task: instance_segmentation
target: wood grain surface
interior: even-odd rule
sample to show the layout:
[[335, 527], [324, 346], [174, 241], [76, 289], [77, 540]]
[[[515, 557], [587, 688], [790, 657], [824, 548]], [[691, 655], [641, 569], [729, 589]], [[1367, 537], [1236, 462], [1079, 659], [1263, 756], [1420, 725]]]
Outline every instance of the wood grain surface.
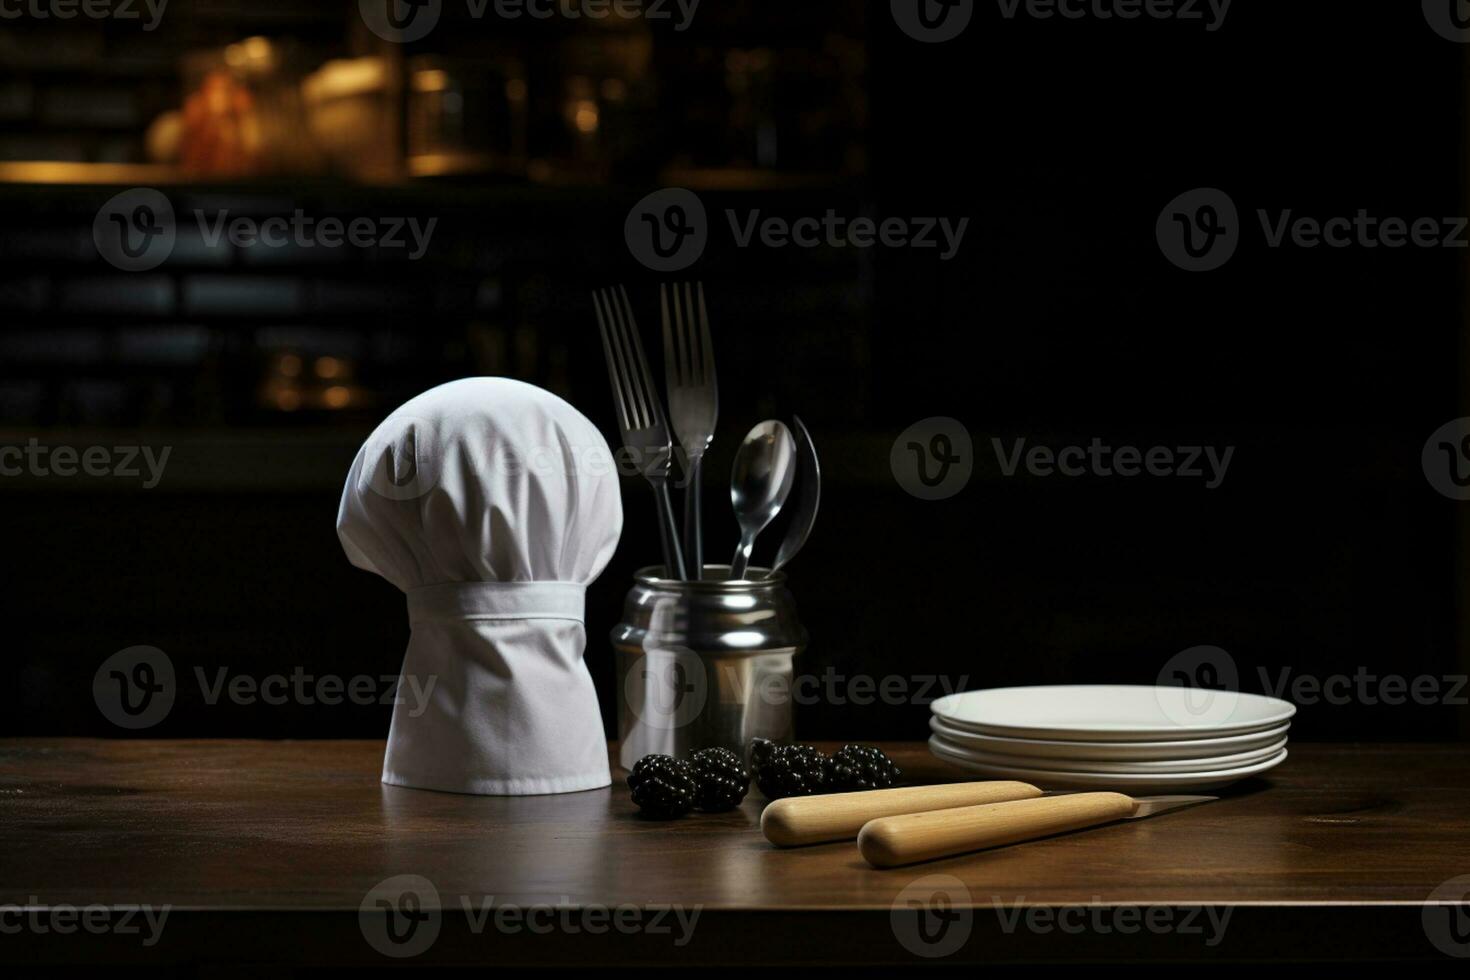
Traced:
[[[1377, 921], [1410, 930], [1430, 892], [1450, 878], [1470, 872], [1470, 751], [1459, 745], [1298, 745], [1287, 762], [1266, 777], [1228, 789], [1219, 803], [895, 870], [871, 869], [850, 841], [795, 849], [775, 849], [760, 837], [758, 791], [734, 812], [659, 823], [638, 818], [619, 779], [610, 789], [555, 796], [504, 798], [443, 794], [380, 785], [381, 742], [18, 740], [0, 741], [0, 905], [167, 904], [227, 934], [251, 913], [351, 912], [353, 920], [367, 892], [388, 876], [413, 873], [431, 881], [447, 909], [464, 896], [491, 896], [502, 905], [696, 905], [706, 913], [751, 912], [747, 925], [770, 921], [769, 913], [817, 913], [841, 935], [844, 922], [885, 921], [903, 891], [922, 876], [943, 874], [964, 886], [955, 903], [986, 909], [1074, 905], [1267, 905], [1279, 913], [1259, 926], [1263, 938], [1295, 921], [1280, 910], [1369, 908], [1375, 917], [1312, 918], [1312, 934], [1295, 941], [1350, 953]], [[972, 778], [930, 757], [921, 742], [884, 745], [914, 783]], [[1419, 928], [1395, 954], [1436, 953]], [[1037, 955], [1024, 935], [1012, 943], [1021, 959]], [[28, 948], [45, 960], [51, 947], [33, 937]], [[1239, 955], [1253, 955], [1247, 929]], [[830, 956], [862, 949], [857, 939]], [[997, 945], [985, 957], [1005, 957]]]

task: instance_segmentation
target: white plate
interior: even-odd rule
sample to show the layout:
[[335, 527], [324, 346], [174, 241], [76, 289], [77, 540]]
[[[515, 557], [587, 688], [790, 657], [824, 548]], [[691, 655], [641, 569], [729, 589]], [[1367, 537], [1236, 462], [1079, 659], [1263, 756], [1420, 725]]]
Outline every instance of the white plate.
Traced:
[[1210, 770], [1193, 773], [1151, 774], [1105, 774], [1055, 771], [983, 764], [971, 761], [944, 750], [938, 738], [930, 738], [930, 752], [938, 758], [962, 769], [998, 778], [1021, 780], [1044, 788], [1111, 790], [1133, 794], [1219, 788], [1248, 777], [1258, 775], [1272, 769], [1287, 758], [1286, 750], [1262, 762], [1226, 770]]
[[1278, 726], [1295, 715], [1296, 707], [1285, 701], [1251, 693], [1168, 686], [1118, 685], [1059, 685], [989, 689], [945, 695], [931, 703], [932, 713], [952, 725], [986, 734], [1026, 738], [1083, 741], [1168, 741], [1248, 733]]
[[1285, 739], [1290, 723], [1258, 732], [1207, 739], [1184, 739], [1162, 742], [1093, 742], [1028, 739], [983, 734], [955, 726], [931, 715], [930, 726], [933, 732], [968, 749], [1039, 760], [1048, 759], [1118, 761], [1148, 761], [1202, 758], [1217, 754], [1238, 753], [1273, 745]]
[[981, 764], [1066, 772], [1128, 774], [1192, 773], [1236, 768], [1264, 761], [1278, 754], [1286, 748], [1287, 740], [1283, 738], [1264, 748], [1246, 752], [1197, 758], [1139, 761], [1107, 761], [1052, 758], [1032, 758], [979, 751], [935, 734], [935, 743], [954, 755]]

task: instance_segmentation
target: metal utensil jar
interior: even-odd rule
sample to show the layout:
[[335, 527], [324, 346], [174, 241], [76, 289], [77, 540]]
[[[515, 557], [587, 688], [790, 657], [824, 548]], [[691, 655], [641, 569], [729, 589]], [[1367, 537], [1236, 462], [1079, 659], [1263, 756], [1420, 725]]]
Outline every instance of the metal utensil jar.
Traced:
[[662, 567], [641, 568], [626, 599], [623, 621], [611, 633], [617, 665], [620, 762], [627, 769], [647, 753], [662, 753], [680, 757], [702, 748], [720, 746], [744, 755], [753, 737], [785, 741], [792, 736], [792, 682], [795, 656], [805, 648], [808, 634], [797, 619], [794, 602], [782, 572], [763, 579], [764, 569], [750, 569], [750, 579], [729, 580], [729, 566], [707, 565], [700, 581], [678, 581], [661, 577]]

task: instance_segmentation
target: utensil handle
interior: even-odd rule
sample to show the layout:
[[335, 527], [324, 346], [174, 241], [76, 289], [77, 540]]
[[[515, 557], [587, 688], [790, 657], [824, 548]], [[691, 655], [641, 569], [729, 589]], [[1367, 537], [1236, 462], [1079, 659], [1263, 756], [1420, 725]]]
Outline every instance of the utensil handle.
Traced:
[[684, 507], [684, 529], [685, 557], [688, 565], [691, 579], [697, 580], [702, 578], [704, 562], [703, 558], [701, 512], [701, 487], [702, 457], [690, 456], [688, 466], [688, 484], [685, 490]]
[[858, 835], [858, 849], [866, 861], [875, 867], [886, 868], [1038, 838], [1115, 821], [1132, 815], [1136, 801], [1119, 793], [1098, 792], [1004, 802], [880, 818], [865, 824]]
[[730, 579], [735, 580], [743, 579], [753, 550], [754, 538], [743, 537], [737, 547], [731, 563]]
[[666, 570], [670, 577], [683, 581], [688, 580], [672, 503], [666, 479], [652, 480], [659, 513], [659, 529]]
[[767, 805], [761, 816], [761, 830], [768, 841], [779, 846], [795, 846], [855, 838], [865, 823], [880, 817], [1038, 797], [1042, 791], [1033, 785], [1015, 781], [972, 781], [959, 783], [884, 789], [782, 799]]

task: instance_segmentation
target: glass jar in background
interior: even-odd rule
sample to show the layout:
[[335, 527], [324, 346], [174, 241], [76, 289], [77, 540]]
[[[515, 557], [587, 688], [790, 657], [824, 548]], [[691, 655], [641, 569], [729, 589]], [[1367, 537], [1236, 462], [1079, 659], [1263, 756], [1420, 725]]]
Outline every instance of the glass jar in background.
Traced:
[[300, 56], [293, 42], [253, 36], [219, 49], [195, 52], [184, 58], [184, 89], [186, 93], [175, 145], [149, 147], [154, 158], [174, 158], [182, 171], [192, 176], [237, 177], [307, 173], [319, 168], [319, 157], [305, 130], [300, 88]]
[[383, 55], [328, 61], [304, 80], [301, 87], [307, 127], [315, 146], [331, 172], [373, 182], [393, 181], [402, 174], [399, 77], [402, 64]]

